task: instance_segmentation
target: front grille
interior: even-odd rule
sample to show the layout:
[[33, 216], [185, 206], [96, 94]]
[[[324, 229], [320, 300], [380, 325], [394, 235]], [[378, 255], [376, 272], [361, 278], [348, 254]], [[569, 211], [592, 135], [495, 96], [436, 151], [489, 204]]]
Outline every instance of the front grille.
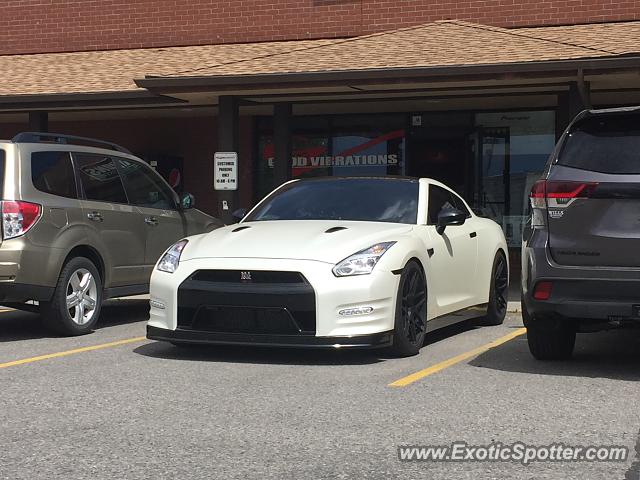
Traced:
[[192, 329], [198, 330], [225, 333], [274, 334], [290, 334], [295, 335], [305, 333], [311, 333], [314, 327], [306, 322], [299, 323], [286, 308], [268, 308], [216, 306], [208, 306], [199, 309], [193, 317]]
[[[274, 271], [260, 271], [250, 270], [246, 271], [234, 270], [201, 270], [194, 273], [191, 278], [196, 281], [209, 282], [236, 283], [248, 283], [271, 284], [306, 283], [306, 280], [302, 274], [298, 272]], [[251, 280], [246, 280], [247, 274], [250, 276]]]
[[239, 333], [261, 335], [277, 334], [288, 335], [316, 335], [315, 293], [312, 287], [300, 272], [251, 271], [251, 280], [241, 280], [241, 271], [229, 270], [202, 270], [196, 272], [181, 284], [178, 290], [178, 327], [182, 329], [226, 333]]

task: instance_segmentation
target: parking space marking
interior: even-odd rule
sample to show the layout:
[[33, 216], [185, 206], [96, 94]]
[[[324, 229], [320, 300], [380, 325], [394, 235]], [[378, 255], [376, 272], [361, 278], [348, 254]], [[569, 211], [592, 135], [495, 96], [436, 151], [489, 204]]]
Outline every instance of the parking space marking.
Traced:
[[497, 347], [525, 334], [527, 328], [520, 328], [511, 333], [482, 346], [444, 361], [414, 373], [395, 381], [388, 385], [391, 387], [404, 387], [426, 377], [439, 372], [454, 365], [479, 355], [487, 351]]
[[119, 346], [139, 342], [146, 340], [146, 337], [137, 337], [106, 343], [59, 352], [13, 361], [0, 364], [0, 369], [21, 365], [37, 362], [50, 359], [63, 357], [80, 353], [87, 352]]

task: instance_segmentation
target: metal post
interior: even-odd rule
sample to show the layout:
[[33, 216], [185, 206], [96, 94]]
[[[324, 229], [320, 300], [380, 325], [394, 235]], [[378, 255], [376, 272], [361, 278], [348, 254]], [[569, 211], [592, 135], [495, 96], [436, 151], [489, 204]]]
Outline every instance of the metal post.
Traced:
[[291, 135], [292, 105], [289, 103], [279, 103], [274, 105], [274, 142], [275, 150], [274, 177], [275, 187], [291, 179], [292, 163], [292, 142]]
[[579, 82], [570, 82], [569, 86], [569, 90], [558, 95], [558, 107], [556, 113], [556, 135], [558, 139], [577, 114], [586, 109], [592, 108], [591, 103], [590, 84], [583, 79]]
[[[218, 146], [217, 150], [221, 152], [238, 152], [239, 143], [238, 139], [239, 123], [239, 103], [237, 98], [232, 96], [219, 96], [218, 131]], [[221, 220], [226, 224], [234, 223], [232, 213], [237, 207], [236, 197], [238, 196], [236, 191], [217, 191], [218, 215]], [[213, 186], [213, 179], [211, 179], [212, 184]]]
[[48, 133], [48, 112], [40, 111], [33, 111], [29, 113], [29, 131], [34, 132]]

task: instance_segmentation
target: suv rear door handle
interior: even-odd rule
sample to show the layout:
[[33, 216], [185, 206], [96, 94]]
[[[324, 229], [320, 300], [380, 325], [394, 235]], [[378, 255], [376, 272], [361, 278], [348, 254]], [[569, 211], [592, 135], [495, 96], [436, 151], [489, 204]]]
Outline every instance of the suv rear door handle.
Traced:
[[158, 220], [156, 217], [152, 216], [150, 217], [145, 217], [144, 222], [148, 225], [154, 226], [158, 225]]
[[101, 222], [104, 220], [103, 219], [102, 215], [98, 212], [96, 212], [94, 211], [87, 214], [88, 219], [95, 221]]

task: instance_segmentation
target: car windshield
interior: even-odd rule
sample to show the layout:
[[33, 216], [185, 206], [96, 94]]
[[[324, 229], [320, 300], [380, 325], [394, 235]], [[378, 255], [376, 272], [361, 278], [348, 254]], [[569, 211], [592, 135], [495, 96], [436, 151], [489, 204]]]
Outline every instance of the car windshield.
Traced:
[[417, 180], [409, 179], [377, 178], [329, 178], [302, 181], [289, 184], [273, 193], [260, 203], [256, 210], [247, 217], [245, 221], [290, 220], [342, 220], [383, 222], [413, 224], [417, 223], [417, 215], [419, 184]]

